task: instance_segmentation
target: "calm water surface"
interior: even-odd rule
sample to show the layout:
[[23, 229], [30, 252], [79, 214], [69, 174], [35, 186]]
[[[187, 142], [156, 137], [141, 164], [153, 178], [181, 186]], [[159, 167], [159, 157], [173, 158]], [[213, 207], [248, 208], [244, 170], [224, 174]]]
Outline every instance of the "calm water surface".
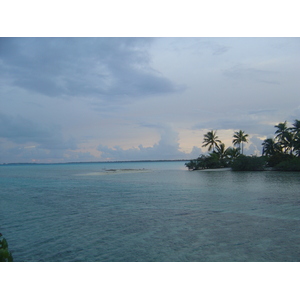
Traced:
[[103, 163], [40, 165], [0, 165], [0, 230], [7, 239], [15, 261], [131, 261], [189, 261], [193, 262], [242, 261], [300, 261], [300, 239], [299, 235], [300, 223], [300, 173], [280, 172], [187, 171], [183, 162], [147, 162], [131, 163]]

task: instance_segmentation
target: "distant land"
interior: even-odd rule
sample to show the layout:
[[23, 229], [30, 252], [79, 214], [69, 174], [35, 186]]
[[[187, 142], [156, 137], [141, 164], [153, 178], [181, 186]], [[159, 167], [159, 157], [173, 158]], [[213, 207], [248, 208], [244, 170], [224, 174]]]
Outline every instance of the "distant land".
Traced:
[[184, 161], [189, 161], [192, 159], [175, 159], [171, 160], [139, 160], [113, 161], [99, 161], [81, 162], [70, 162], [52, 163], [39, 163], [31, 162], [33, 163], [28, 162], [22, 163], [0, 163], [0, 165], [45, 165], [64, 164], [82, 164], [101, 163], [120, 163], [139, 162], [172, 162], [179, 161], [186, 162]]

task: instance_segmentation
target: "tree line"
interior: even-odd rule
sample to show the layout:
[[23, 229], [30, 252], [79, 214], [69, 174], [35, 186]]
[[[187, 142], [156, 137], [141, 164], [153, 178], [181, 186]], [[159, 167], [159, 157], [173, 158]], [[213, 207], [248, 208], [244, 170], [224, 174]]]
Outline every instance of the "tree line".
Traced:
[[296, 119], [290, 128], [288, 126], [286, 121], [275, 125], [276, 130], [275, 133], [274, 138], [268, 138], [264, 140], [262, 144], [263, 148], [262, 150], [262, 154], [266, 159], [268, 166], [273, 168], [277, 170], [300, 171], [300, 120]]
[[248, 143], [248, 134], [241, 130], [234, 132], [232, 141], [233, 147], [226, 148], [217, 135], [217, 131], [212, 130], [206, 133], [203, 140], [202, 147], [208, 147], [208, 151], [212, 151], [207, 155], [201, 155], [197, 158], [185, 164], [190, 170], [195, 170], [213, 168], [231, 167], [234, 170], [263, 170], [268, 167], [278, 170], [287, 170], [296, 171], [300, 170], [300, 120], [295, 120], [291, 127], [288, 127], [286, 121], [275, 125], [276, 130], [274, 138], [268, 138], [263, 141], [262, 156], [258, 157], [253, 155], [249, 156], [245, 156], [243, 152], [244, 148], [244, 143]]

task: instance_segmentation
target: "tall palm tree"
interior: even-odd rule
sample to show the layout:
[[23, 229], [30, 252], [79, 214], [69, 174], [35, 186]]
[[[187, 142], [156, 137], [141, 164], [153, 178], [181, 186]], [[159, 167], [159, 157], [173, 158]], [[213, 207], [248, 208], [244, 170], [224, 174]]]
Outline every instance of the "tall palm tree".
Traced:
[[288, 129], [287, 125], [287, 121], [279, 123], [273, 127], [277, 128], [276, 132], [275, 130], [276, 138], [281, 135], [282, 135], [282, 133], [287, 131]]
[[293, 141], [292, 145], [293, 147], [292, 152], [294, 151], [297, 156], [300, 156], [300, 120], [298, 120], [296, 119], [293, 124], [293, 127], [289, 128], [290, 131], [293, 135]]
[[270, 156], [274, 155], [274, 154], [282, 151], [280, 145], [273, 140], [275, 139], [269, 138], [267, 140], [266, 138], [262, 144], [263, 146], [262, 155]]
[[285, 147], [285, 152], [288, 152], [289, 150], [289, 154], [292, 155], [294, 147], [295, 140], [294, 139], [294, 134], [292, 132], [288, 131], [289, 132], [285, 133], [283, 146]]
[[298, 120], [296, 119], [293, 124], [293, 127], [292, 127], [288, 129], [296, 134], [299, 134], [300, 132], [300, 120]]
[[278, 129], [275, 132], [275, 141], [276, 139], [279, 145], [280, 143], [281, 148], [283, 149], [284, 153], [287, 153], [287, 151], [290, 151], [291, 154], [293, 150], [293, 132], [291, 132], [291, 129], [287, 127], [287, 121], [274, 125], [276, 126], [274, 127]]
[[217, 143], [221, 143], [220, 139], [219, 141], [217, 134], [216, 136], [216, 131], [211, 130], [205, 134], [204, 133], [204, 138], [202, 147], [206, 147], [209, 146], [208, 150], [209, 152], [212, 148], [214, 152], [214, 147], [218, 145]]
[[248, 136], [248, 134], [245, 134], [245, 132], [241, 130], [236, 132], [235, 133], [233, 136], [234, 140], [233, 138], [233, 144], [236, 145], [238, 144], [240, 149], [241, 144], [242, 146], [242, 155], [243, 153], [243, 142], [248, 142], [247, 138]]
[[287, 121], [284, 122], [278, 123], [278, 124], [273, 127], [277, 128], [277, 130], [275, 132], [275, 139], [279, 142], [283, 142], [284, 140], [284, 138], [289, 129], [288, 129], [287, 125]]

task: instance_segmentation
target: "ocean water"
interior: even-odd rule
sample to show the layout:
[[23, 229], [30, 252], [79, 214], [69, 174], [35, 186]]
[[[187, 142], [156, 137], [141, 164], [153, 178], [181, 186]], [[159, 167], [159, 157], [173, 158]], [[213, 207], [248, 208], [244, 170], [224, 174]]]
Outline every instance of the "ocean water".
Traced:
[[128, 162], [124, 163], [94, 163], [39, 165], [0, 165], [0, 231], [7, 240], [15, 261], [36, 262], [85, 261], [98, 262], [221, 262], [300, 261], [300, 173], [288, 172], [233, 172], [229, 170], [209, 171], [188, 171], [182, 162]]

